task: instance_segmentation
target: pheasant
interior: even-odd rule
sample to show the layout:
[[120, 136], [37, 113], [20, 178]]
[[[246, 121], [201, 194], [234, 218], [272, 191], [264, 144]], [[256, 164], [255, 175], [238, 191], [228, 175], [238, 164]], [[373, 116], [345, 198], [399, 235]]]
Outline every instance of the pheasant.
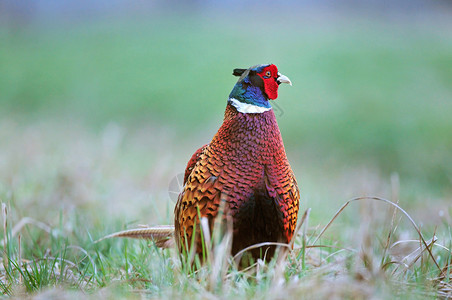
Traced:
[[[189, 245], [195, 228], [200, 228], [199, 219], [203, 217], [208, 218], [211, 229], [222, 205], [224, 209], [223, 216], [231, 218], [233, 231], [232, 248], [232, 255], [251, 245], [266, 242], [275, 242], [290, 243], [296, 227], [300, 196], [297, 182], [289, 164], [276, 118], [269, 101], [277, 98], [279, 85], [283, 83], [291, 84], [289, 78], [279, 73], [274, 64], [252, 66], [248, 69], [233, 69], [233, 75], [240, 76], [229, 96], [222, 125], [210, 143], [197, 150], [189, 161], [185, 172], [183, 189], [179, 196], [174, 213], [175, 234], [176, 242], [180, 250]], [[201, 238], [196, 236], [196, 251], [201, 252]], [[259, 248], [251, 252], [254, 257], [259, 256]], [[271, 258], [274, 247], [268, 253]]]
[[[200, 219], [206, 218], [212, 231], [215, 219], [220, 216], [232, 225], [232, 247], [231, 251], [233, 255], [250, 246], [266, 242], [275, 242], [290, 243], [296, 227], [300, 196], [297, 182], [287, 159], [280, 131], [269, 100], [275, 100], [278, 96], [278, 88], [281, 83], [291, 84], [289, 78], [279, 73], [277, 67], [271, 64], [253, 66], [247, 69], [234, 69], [232, 74], [239, 77], [228, 98], [223, 123], [210, 143], [198, 149], [189, 160], [185, 172], [183, 189], [179, 196], [174, 212], [174, 226], [161, 226], [149, 228], [127, 230], [110, 235], [104, 238], [117, 237], [126, 237], [152, 239], [161, 247], [171, 247], [174, 241], [181, 252], [189, 250], [194, 237], [197, 254], [202, 252], [202, 244]], [[256, 248], [250, 251], [253, 258], [259, 258], [263, 249]], [[276, 247], [272, 246], [265, 250], [268, 258], [273, 256]]]

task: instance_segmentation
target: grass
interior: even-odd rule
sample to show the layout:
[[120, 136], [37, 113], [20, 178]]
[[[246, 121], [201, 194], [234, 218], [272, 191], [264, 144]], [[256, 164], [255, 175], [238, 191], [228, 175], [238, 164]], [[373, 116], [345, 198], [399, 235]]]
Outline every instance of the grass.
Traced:
[[[380, 230], [371, 229], [380, 223], [371, 218], [361, 224], [356, 248], [341, 246], [339, 239], [317, 243], [333, 222], [344, 210], [349, 201], [337, 213], [319, 234], [304, 229], [295, 241], [295, 246], [287, 259], [279, 262], [275, 259], [267, 265], [261, 262], [249, 268], [239, 271], [220, 243], [208, 263], [195, 271], [179, 260], [175, 250], [162, 250], [146, 242], [114, 241], [105, 240], [100, 244], [87, 243], [85, 249], [67, 244], [67, 240], [55, 239], [52, 245], [57, 246], [56, 257], [49, 255], [53, 252], [48, 248], [44, 257], [30, 261], [20, 259], [22, 254], [17, 249], [18, 240], [8, 232], [3, 263], [5, 273], [1, 287], [5, 295], [22, 295], [16, 288], [22, 286], [25, 292], [35, 292], [50, 287], [63, 287], [66, 295], [75, 296], [73, 289], [97, 296], [103, 295], [98, 288], [105, 287], [110, 297], [119, 292], [124, 297], [135, 294], [156, 297], [213, 297], [217, 296], [236, 297], [277, 297], [283, 289], [288, 297], [295, 297], [301, 293], [304, 297], [321, 299], [328, 297], [367, 298], [371, 296], [384, 297], [449, 297], [452, 286], [450, 282], [451, 250], [440, 243], [446, 241], [436, 237], [427, 242], [410, 216], [396, 205], [402, 216], [408, 217], [419, 236], [418, 240], [398, 240], [400, 220], [395, 209], [392, 215], [391, 225]], [[353, 201], [376, 200], [392, 203], [385, 199], [362, 197]], [[61, 296], [61, 290], [53, 290], [56, 294]], [[71, 254], [70, 249], [76, 250]]]
[[[2, 26], [0, 37], [7, 42], [0, 49], [0, 104], [2, 108], [0, 126], [0, 199], [5, 205], [0, 288], [4, 295], [23, 297], [34, 294], [50, 297], [133, 297], [166, 298], [182, 297], [205, 298], [299, 298], [417, 298], [450, 296], [450, 272], [452, 240], [451, 173], [451, 124], [452, 37], [443, 29], [452, 27], [449, 21], [420, 19], [401, 22], [317, 17], [289, 14], [267, 27], [265, 33], [254, 23], [243, 30], [240, 16], [220, 16], [213, 21], [209, 16], [192, 16], [89, 22], [83, 24], [12, 29]], [[282, 87], [277, 103], [278, 119], [290, 161], [301, 187], [301, 211], [311, 208], [295, 240], [294, 249], [283, 262], [260, 263], [247, 270], [238, 270], [221, 249], [214, 256], [217, 260], [194, 272], [180, 261], [174, 251], [158, 249], [148, 241], [116, 240], [94, 241], [110, 233], [144, 224], [172, 224], [174, 202], [168, 194], [170, 181], [182, 172], [192, 153], [210, 139], [220, 124], [226, 98], [233, 84], [232, 68], [273, 61], [295, 83], [292, 88]], [[391, 200], [406, 211], [407, 215], [385, 202], [366, 199], [351, 202], [335, 217], [336, 212], [352, 197], [372, 195]], [[408, 215], [422, 234], [422, 240]]]

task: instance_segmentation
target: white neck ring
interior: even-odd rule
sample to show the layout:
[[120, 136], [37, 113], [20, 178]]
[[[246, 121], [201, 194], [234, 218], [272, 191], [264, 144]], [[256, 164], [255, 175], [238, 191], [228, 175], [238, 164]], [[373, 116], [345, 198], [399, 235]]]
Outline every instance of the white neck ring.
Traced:
[[271, 107], [269, 108], [259, 106], [251, 104], [241, 102], [238, 100], [234, 98], [229, 98], [229, 100], [231, 103], [237, 110], [238, 111], [242, 113], [263, 113], [272, 109]]

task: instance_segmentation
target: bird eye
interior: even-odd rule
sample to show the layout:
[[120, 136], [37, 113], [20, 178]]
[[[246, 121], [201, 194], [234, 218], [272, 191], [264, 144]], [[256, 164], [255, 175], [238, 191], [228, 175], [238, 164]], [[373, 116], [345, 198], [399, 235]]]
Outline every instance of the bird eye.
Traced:
[[268, 70], [265, 74], [265, 76], [270, 77], [271, 76], [271, 72], [269, 71]]

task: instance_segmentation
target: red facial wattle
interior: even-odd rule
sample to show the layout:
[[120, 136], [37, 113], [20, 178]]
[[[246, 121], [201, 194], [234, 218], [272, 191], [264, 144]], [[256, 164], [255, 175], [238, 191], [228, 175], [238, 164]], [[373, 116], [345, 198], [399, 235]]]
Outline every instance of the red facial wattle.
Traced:
[[278, 70], [276, 66], [272, 64], [262, 70], [258, 75], [263, 79], [265, 92], [268, 98], [272, 100], [276, 99], [278, 96], [278, 88], [279, 86], [277, 81], [278, 75]]

